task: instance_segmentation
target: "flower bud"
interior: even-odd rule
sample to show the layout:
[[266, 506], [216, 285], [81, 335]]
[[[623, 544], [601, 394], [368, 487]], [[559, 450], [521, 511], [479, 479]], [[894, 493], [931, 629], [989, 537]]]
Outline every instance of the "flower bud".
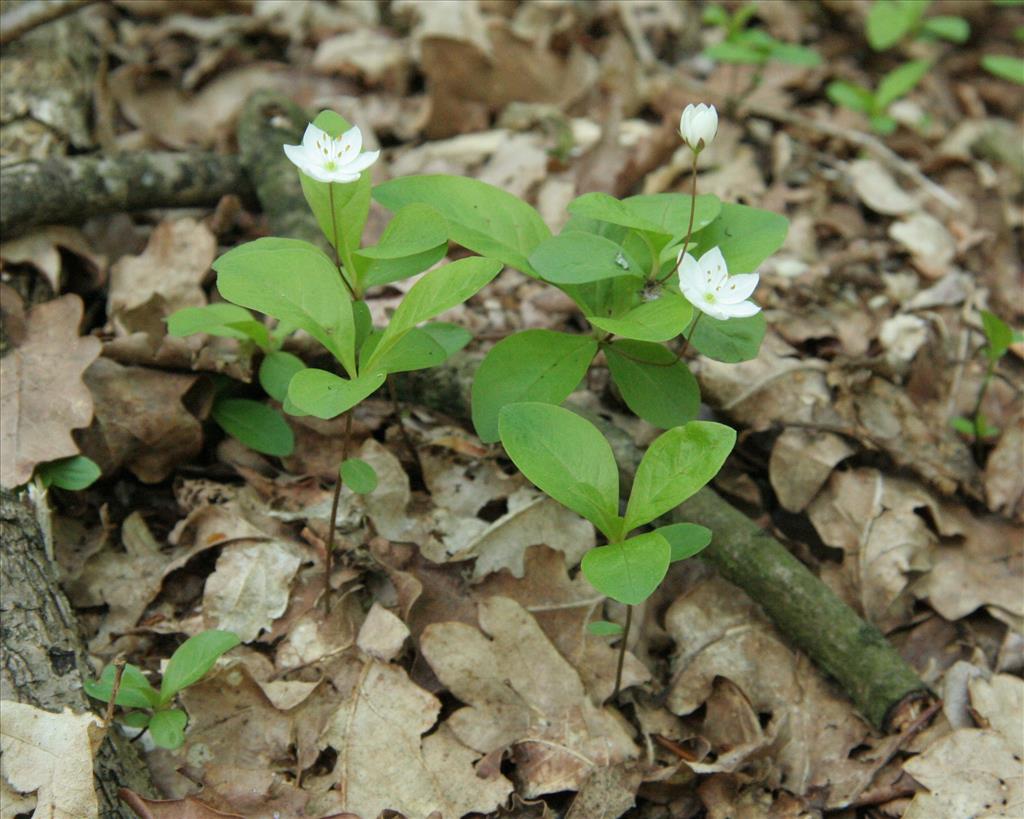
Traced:
[[712, 142], [717, 132], [718, 122], [718, 116], [715, 107], [702, 103], [697, 105], [691, 104], [687, 105], [680, 118], [680, 134], [685, 143], [689, 146], [694, 153], [698, 153]]

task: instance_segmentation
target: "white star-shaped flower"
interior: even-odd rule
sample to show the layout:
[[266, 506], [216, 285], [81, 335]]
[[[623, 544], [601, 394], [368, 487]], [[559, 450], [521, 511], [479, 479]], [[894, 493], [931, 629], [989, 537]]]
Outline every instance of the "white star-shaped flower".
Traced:
[[687, 253], [681, 253], [677, 265], [681, 292], [695, 307], [716, 319], [725, 320], [732, 318], [752, 316], [761, 310], [760, 306], [748, 300], [759, 282], [759, 274], [744, 274], [729, 276], [726, 263], [719, 247], [714, 247], [703, 254], [699, 261]]
[[328, 183], [346, 183], [358, 181], [361, 173], [378, 159], [380, 151], [360, 152], [362, 147], [362, 135], [358, 126], [354, 126], [335, 139], [310, 122], [305, 131], [301, 145], [283, 145], [284, 151], [289, 159], [303, 172], [314, 179]]

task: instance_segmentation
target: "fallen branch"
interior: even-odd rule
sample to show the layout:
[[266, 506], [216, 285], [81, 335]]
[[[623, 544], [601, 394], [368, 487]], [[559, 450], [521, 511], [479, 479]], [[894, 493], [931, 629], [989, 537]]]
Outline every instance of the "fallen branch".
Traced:
[[[712, 490], [705, 488], [671, 514], [674, 519], [699, 523], [714, 531], [713, 543], [701, 554], [728, 580], [743, 589], [769, 615], [782, 632], [845, 689], [857, 708], [880, 730], [899, 729], [912, 722], [917, 706], [933, 700], [928, 689], [877, 628], [864, 621], [781, 544]], [[292, 104], [272, 94], [259, 94], [248, 103], [239, 126], [239, 144], [254, 158], [246, 164], [256, 176], [255, 188], [274, 231], [295, 231], [301, 218], [307, 225], [298, 234], [319, 233], [294, 181], [296, 174], [278, 146], [297, 139], [306, 119]], [[400, 398], [464, 420], [470, 418], [470, 387], [480, 356], [461, 353], [442, 366], [430, 370], [399, 374], [394, 385]], [[612, 427], [610, 438], [629, 485], [642, 453], [622, 431]], [[271, 112], [286, 113], [295, 131], [284, 130], [267, 137]], [[591, 420], [608, 429], [607, 421], [592, 416]]]
[[[79, 714], [92, 710], [82, 688], [83, 678], [93, 676], [79, 632], [75, 613], [59, 586], [56, 571], [46, 552], [43, 538], [30, 505], [7, 490], [0, 490], [0, 586], [5, 590], [0, 611], [3, 619], [2, 660], [0, 667], [0, 699], [30, 704], [40, 709], [58, 712], [67, 706]], [[118, 797], [118, 787], [125, 786], [147, 794], [152, 793], [149, 774], [136, 749], [115, 727], [107, 733], [95, 759], [95, 784], [100, 804], [100, 815], [109, 819], [131, 819], [135, 815]]]
[[76, 223], [98, 214], [156, 208], [213, 206], [226, 194], [251, 195], [251, 188], [238, 157], [207, 153], [139, 152], [104, 158], [86, 157], [25, 162], [0, 170], [0, 232], [6, 240], [39, 225]]
[[15, 40], [24, 34], [42, 25], [74, 12], [96, 1], [97, 0], [29, 0], [0, 15], [0, 45], [5, 45]]

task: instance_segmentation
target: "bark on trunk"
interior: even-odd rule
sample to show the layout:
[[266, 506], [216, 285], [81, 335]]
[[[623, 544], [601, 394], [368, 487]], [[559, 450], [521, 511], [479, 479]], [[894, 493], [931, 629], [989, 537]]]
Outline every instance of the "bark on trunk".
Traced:
[[[77, 618], [58, 583], [56, 570], [45, 553], [43, 540], [30, 504], [7, 490], [0, 490], [0, 586], [3, 590], [0, 616], [3, 624], [0, 645], [0, 699], [21, 702], [49, 711], [60, 712], [66, 706], [81, 714], [91, 707], [82, 687], [83, 677], [93, 676], [79, 632]], [[128, 787], [141, 793], [153, 795], [148, 771], [135, 748], [117, 731], [111, 730], [102, 744], [95, 760], [95, 784], [100, 806], [100, 815], [106, 819], [132, 819], [136, 815], [118, 796], [119, 787]]]
[[251, 188], [238, 157], [207, 153], [139, 152], [110, 157], [86, 157], [25, 162], [5, 168], [0, 174], [0, 232], [7, 240], [40, 225], [78, 223], [98, 214], [156, 208], [214, 206], [226, 193], [251, 197]]

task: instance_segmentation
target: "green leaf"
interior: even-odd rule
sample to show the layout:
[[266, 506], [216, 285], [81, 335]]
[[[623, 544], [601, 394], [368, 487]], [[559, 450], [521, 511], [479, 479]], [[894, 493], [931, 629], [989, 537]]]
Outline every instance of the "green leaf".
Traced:
[[546, 240], [539, 245], [528, 258], [539, 277], [555, 284], [580, 284], [625, 276], [641, 278], [648, 272], [632, 259], [620, 245], [604, 237], [579, 231], [569, 231]]
[[690, 340], [696, 350], [704, 355], [715, 360], [727, 363], [736, 363], [756, 358], [766, 331], [766, 321], [762, 311], [752, 316], [719, 320], [705, 314], [701, 314], [695, 328], [691, 331]]
[[713, 422], [691, 421], [683, 426], [675, 427], [662, 434], [649, 447], [637, 469], [625, 517], [627, 531], [654, 520], [677, 506], [704, 486], [716, 475], [735, 444], [736, 432], [727, 426]]
[[568, 209], [571, 214], [651, 233], [667, 235], [663, 228], [640, 213], [634, 211], [623, 202], [605, 193], [591, 192], [578, 197], [569, 204]]
[[770, 55], [772, 59], [786, 64], [804, 67], [815, 67], [822, 63], [821, 55], [811, 48], [795, 44], [778, 42], [771, 47]]
[[952, 428], [963, 435], [974, 438], [975, 433], [975, 424], [969, 419], [962, 416], [958, 416], [951, 419], [950, 423]]
[[597, 316], [587, 316], [587, 320], [595, 326], [607, 332], [630, 339], [653, 342], [666, 341], [679, 335], [687, 328], [692, 317], [693, 308], [681, 295], [665, 290], [658, 299], [642, 303], [617, 318], [608, 318]]
[[82, 490], [93, 484], [101, 475], [101, 468], [87, 456], [78, 455], [40, 464], [36, 472], [42, 480], [45, 486], [55, 486], [59, 488], [73, 491]]
[[869, 12], [866, 23], [866, 35], [869, 43], [874, 50], [885, 50], [896, 44], [910, 31], [927, 9], [928, 3], [921, 0], [876, 0]]
[[981, 62], [982, 66], [993, 75], [1008, 81], [1024, 85], [1024, 59], [1006, 55], [991, 54], [983, 56]]
[[[389, 373], [404, 372], [430, 368], [443, 362], [448, 357], [445, 349], [427, 332], [417, 327], [405, 332], [391, 348], [376, 361], [375, 367]], [[384, 332], [379, 332], [370, 337], [361, 354], [366, 362], [370, 360]]]
[[768, 57], [767, 53], [756, 47], [735, 42], [725, 41], [706, 48], [703, 53], [707, 57], [723, 63], [756, 65], [765, 62]]
[[970, 38], [970, 25], [963, 17], [939, 15], [925, 20], [922, 26], [922, 30], [937, 37], [956, 43], [964, 43]]
[[695, 419], [699, 411], [700, 393], [696, 380], [685, 363], [662, 345], [620, 339], [604, 348], [611, 375], [627, 406], [637, 415], [658, 428], [667, 429]]
[[982, 310], [981, 315], [984, 333], [988, 343], [986, 354], [989, 359], [995, 361], [1004, 355], [1014, 341], [1014, 335], [1012, 329], [998, 317], [990, 311]]
[[357, 255], [369, 259], [396, 259], [414, 255], [434, 248], [441, 244], [446, 244], [448, 240], [447, 224], [441, 213], [429, 205], [414, 203], [400, 209], [386, 227], [377, 245], [359, 250]]
[[170, 750], [178, 749], [184, 742], [184, 731], [187, 724], [187, 716], [185, 712], [179, 709], [160, 710], [153, 714], [148, 725], [150, 735], [157, 746]]
[[289, 385], [288, 400], [301, 411], [322, 419], [327, 420], [337, 417], [376, 391], [384, 382], [386, 375], [382, 370], [362, 374], [356, 379], [344, 379], [332, 373], [314, 368], [306, 368], [295, 375]]
[[526, 478], [551, 497], [589, 520], [608, 536], [615, 534], [619, 527], [618, 506], [618, 469], [610, 446], [605, 438], [593, 424], [568, 410], [554, 405], [538, 403], [518, 403], [505, 406], [499, 415], [499, 430], [502, 443], [508, 455]]
[[590, 634], [597, 636], [609, 636], [618, 635], [623, 633], [623, 628], [620, 624], [608, 621], [600, 620], [588, 623], [587, 630]]
[[221, 630], [207, 630], [187, 639], [174, 653], [168, 663], [164, 674], [160, 691], [160, 701], [164, 704], [168, 703], [177, 693], [201, 679], [212, 667], [220, 656], [240, 644], [239, 638], [233, 633]]
[[242, 307], [228, 303], [217, 303], [201, 307], [189, 307], [177, 311], [167, 318], [168, 334], [177, 337], [183, 337], [198, 333], [252, 341], [265, 350], [270, 346], [269, 334], [265, 326], [254, 318], [251, 312]]
[[373, 197], [392, 211], [413, 203], [427, 203], [439, 211], [447, 219], [449, 239], [473, 251], [534, 276], [527, 257], [551, 233], [537, 212], [519, 198], [496, 187], [474, 179], [444, 175], [423, 175], [405, 177], [388, 181], [374, 188]]
[[874, 95], [870, 90], [859, 85], [843, 81], [833, 81], [826, 87], [826, 94], [833, 103], [859, 113], [868, 114], [874, 106]]
[[999, 428], [991, 424], [985, 415], [979, 412], [977, 418], [977, 428], [979, 436], [984, 440], [997, 436], [1000, 432]]
[[472, 339], [472, 334], [461, 326], [447, 322], [431, 322], [425, 324], [419, 329], [430, 336], [444, 350], [446, 359], [466, 346]]
[[394, 259], [386, 259], [366, 260], [361, 263], [357, 256], [356, 261], [364, 287], [378, 286], [387, 284], [407, 278], [422, 272], [433, 266], [445, 256], [448, 250], [448, 244], [446, 242], [436, 247], [411, 256]]
[[264, 454], [281, 457], [289, 456], [294, 451], [294, 436], [293, 431], [281, 415], [269, 406], [253, 400], [234, 398], [221, 398], [215, 402], [211, 413], [214, 420], [224, 431], [251, 449]]
[[407, 332], [417, 325], [466, 301], [494, 278], [502, 268], [502, 263], [495, 259], [471, 257], [453, 262], [426, 274], [414, 284], [398, 306], [366, 366], [371, 369]]
[[597, 341], [590, 336], [566, 334], [548, 330], [536, 329], [522, 332], [501, 340], [491, 349], [478, 368], [473, 380], [471, 398], [473, 424], [482, 441], [491, 443], [499, 439], [499, 414], [504, 405], [521, 402], [560, 403], [573, 391], [583, 378], [598, 348]]
[[134, 711], [129, 713], [125, 714], [120, 717], [119, 722], [127, 727], [140, 730], [146, 728], [150, 721], [151, 717], [150, 713], [143, 711]]
[[689, 251], [696, 258], [717, 245], [721, 250], [731, 274], [753, 272], [765, 260], [782, 246], [788, 230], [788, 220], [783, 216], [769, 211], [737, 204], [727, 203], [722, 205], [720, 217], [697, 235], [694, 249]]
[[[622, 202], [630, 212], [637, 214], [658, 227], [660, 232], [672, 236], [674, 240], [682, 240], [686, 235], [690, 217], [691, 199], [689, 195], [669, 193], [630, 196]], [[693, 233], [702, 230], [714, 221], [721, 213], [722, 204], [718, 197], [710, 194], [697, 196], [693, 220]]]
[[358, 458], [349, 458], [342, 462], [339, 469], [339, 473], [343, 484], [356, 494], [370, 494], [378, 487], [378, 475], [372, 466], [367, 462]]
[[585, 315], [592, 315], [610, 317], [621, 315], [640, 302], [640, 282], [634, 277], [622, 276], [614, 279], [607, 279], [580, 285], [559, 285], [559, 289], [566, 293], [581, 309]]
[[668, 542], [671, 548], [671, 563], [694, 556], [710, 544], [712, 536], [711, 530], [699, 525], [690, 523], [679, 523], [660, 527], [654, 531], [663, 536]]
[[288, 386], [292, 377], [299, 371], [305, 368], [304, 362], [295, 355], [281, 351], [273, 351], [266, 355], [260, 365], [258, 376], [260, 384], [267, 393], [277, 401], [282, 402], [287, 394]]
[[[149, 709], [155, 707], [159, 701], [159, 693], [153, 688], [140, 668], [129, 663], [125, 665], [115, 704], [124, 707]], [[103, 671], [99, 680], [83, 680], [83, 688], [90, 697], [105, 702], [110, 701], [117, 668], [111, 663]]]
[[350, 374], [355, 371], [355, 327], [351, 304], [337, 268], [325, 254], [309, 243], [292, 239], [264, 238], [237, 247], [215, 261], [213, 267], [218, 273], [218, 288], [223, 296], [230, 301], [275, 317], [308, 332], [335, 356]]
[[897, 121], [886, 115], [873, 115], [869, 117], [872, 128], [875, 132], [885, 135], [893, 133], [897, 127]]
[[932, 60], [913, 60], [895, 69], [884, 76], [880, 82], [875, 94], [875, 102], [879, 113], [883, 112], [893, 102], [909, 93], [919, 82], [932, 66]]
[[702, 12], [702, 21], [705, 25], [726, 27], [729, 22], [729, 14], [721, 5], [713, 4], [709, 6], [705, 6]]
[[653, 593], [665, 576], [670, 562], [671, 549], [665, 538], [655, 532], [650, 532], [619, 542], [591, 549], [582, 559], [582, 571], [587, 580], [601, 593], [621, 603], [631, 605], [642, 603]]

